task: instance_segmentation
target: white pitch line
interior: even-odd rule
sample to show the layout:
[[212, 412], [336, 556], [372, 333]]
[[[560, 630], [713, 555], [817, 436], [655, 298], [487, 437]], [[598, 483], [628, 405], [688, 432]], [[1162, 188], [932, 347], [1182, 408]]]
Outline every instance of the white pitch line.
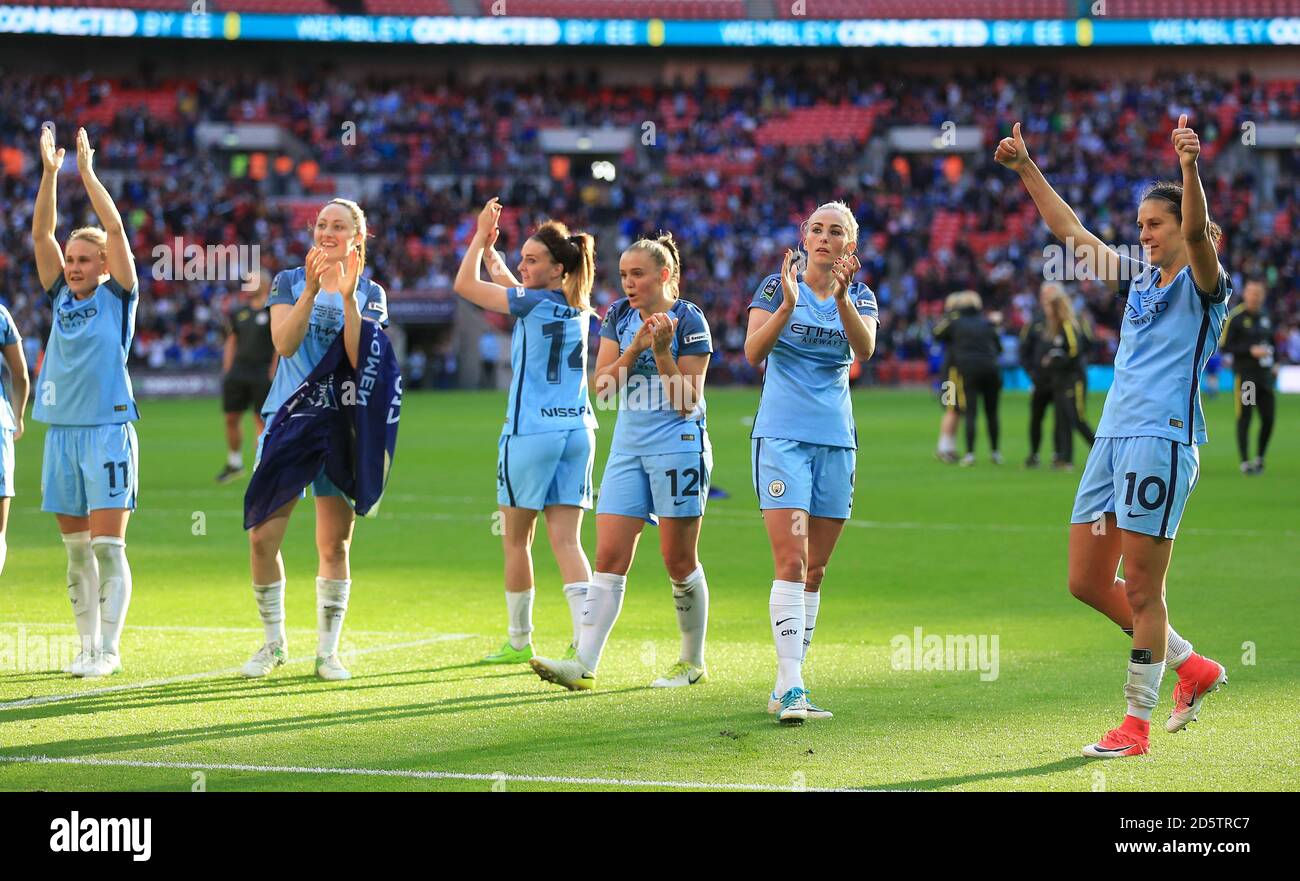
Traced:
[[[264, 627], [229, 627], [173, 625], [127, 625], [125, 631], [189, 632], [202, 633], [264, 633]], [[67, 629], [72, 625], [68, 622], [46, 622], [2, 621], [0, 628], [15, 628], [22, 627], [44, 629]], [[350, 629], [346, 632], [352, 637], [397, 637], [414, 635], [416, 631], [363, 631]], [[316, 628], [302, 627], [289, 627], [286, 632], [317, 633]]]
[[[0, 711], [15, 709], [101, 695], [233, 675], [239, 672], [241, 667], [190, 674], [146, 681], [138, 683], [87, 690], [79, 692], [33, 697], [11, 702], [0, 704]], [[339, 653], [341, 657], [354, 657], [378, 652], [417, 647], [445, 641], [473, 638], [474, 634], [442, 634], [437, 636], [420, 640], [350, 650]], [[285, 664], [295, 664], [313, 660], [315, 655], [288, 659]]]
[[[90, 757], [53, 757], [39, 756], [0, 756], [0, 761], [15, 764], [60, 764], [105, 767], [302, 774], [329, 774], [350, 776], [495, 782], [499, 781], [593, 786], [646, 787], [697, 790], [758, 791], [793, 791], [794, 786], [739, 783], [719, 783], [611, 778], [588, 778], [551, 775], [523, 775], [499, 773], [482, 773], [327, 767], [278, 766], [228, 763], [190, 763], [101, 759]], [[853, 790], [825, 787], [802, 787], [798, 791], [821, 792], [840, 792]]]

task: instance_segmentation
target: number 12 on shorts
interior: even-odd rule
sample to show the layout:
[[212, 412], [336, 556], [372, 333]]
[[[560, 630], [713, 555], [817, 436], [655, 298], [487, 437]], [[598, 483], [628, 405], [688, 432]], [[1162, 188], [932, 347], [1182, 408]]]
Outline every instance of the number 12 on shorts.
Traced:
[[699, 496], [700, 471], [694, 468], [682, 469], [680, 475], [690, 481], [685, 486], [679, 493], [679, 469], [669, 469], [665, 473], [670, 482], [672, 496]]

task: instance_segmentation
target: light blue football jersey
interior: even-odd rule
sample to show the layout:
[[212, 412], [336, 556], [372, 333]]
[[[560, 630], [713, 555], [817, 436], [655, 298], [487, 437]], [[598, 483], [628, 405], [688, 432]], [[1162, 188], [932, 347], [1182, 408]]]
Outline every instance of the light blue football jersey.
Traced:
[[[271, 416], [310, 374], [342, 331], [344, 325], [342, 293], [322, 291], [315, 298], [306, 333], [298, 349], [292, 356], [279, 358], [273, 383], [261, 410], [263, 417]], [[358, 283], [356, 295], [361, 318], [375, 321], [385, 328], [388, 324], [386, 294], [383, 287], [363, 276]], [[277, 273], [267, 303], [268, 307], [280, 304], [294, 306], [305, 287], [305, 267], [298, 267]]]
[[[780, 438], [821, 445], [856, 448], [856, 435], [849, 393], [849, 371], [854, 357], [833, 297], [820, 302], [800, 277], [800, 298], [769, 356], [758, 411], [750, 438]], [[769, 275], [758, 288], [749, 307], [775, 312], [783, 301], [784, 294], [779, 274]], [[848, 295], [860, 315], [878, 318], [876, 296], [865, 283], [854, 282]]]
[[[612, 452], [640, 456], [655, 455], [679, 452], [700, 452], [710, 449], [705, 420], [706, 405], [703, 396], [689, 416], [684, 418], [671, 404], [651, 350], [640, 353], [619, 396], [619, 410], [611, 448]], [[673, 358], [712, 353], [711, 335], [704, 314], [694, 304], [678, 299], [666, 313], [677, 321], [671, 348]], [[623, 297], [609, 307], [600, 331], [601, 337], [618, 342], [620, 354], [627, 349], [644, 323], [641, 313]]]
[[[4, 376], [8, 373], [5, 361], [0, 356], [0, 430], [15, 431], [17, 426], [9, 398]], [[0, 303], [0, 348], [18, 343], [20, 339], [11, 315], [4, 306]]]
[[78, 300], [61, 275], [46, 292], [52, 304], [52, 325], [40, 375], [34, 391], [33, 418], [49, 424], [71, 426], [93, 426], [125, 423], [137, 420], [139, 416], [126, 364], [134, 332], [139, 293], [138, 285], [128, 291], [111, 277], [86, 298]]
[[511, 364], [513, 375], [502, 434], [520, 435], [598, 427], [588, 396], [587, 367], [587, 343], [588, 313], [569, 306], [562, 290], [507, 288], [510, 313], [518, 319], [512, 331]]
[[1096, 432], [1097, 437], [1159, 437], [1187, 444], [1204, 444], [1207, 438], [1199, 391], [1199, 377], [1211, 355], [1216, 350], [1231, 293], [1230, 280], [1221, 267], [1218, 288], [1213, 294], [1203, 294], [1196, 286], [1189, 266], [1180, 271], [1167, 287], [1159, 288], [1159, 268], [1141, 263], [1142, 269], [1130, 282], [1115, 363], [1115, 373]]

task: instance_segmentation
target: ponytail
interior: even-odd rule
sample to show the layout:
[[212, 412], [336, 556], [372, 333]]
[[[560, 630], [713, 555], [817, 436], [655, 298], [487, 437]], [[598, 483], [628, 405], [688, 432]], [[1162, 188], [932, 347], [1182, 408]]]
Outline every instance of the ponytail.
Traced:
[[595, 280], [595, 238], [586, 232], [572, 233], [561, 221], [549, 220], [542, 224], [532, 236], [546, 246], [552, 257], [562, 268], [564, 272], [562, 287], [569, 305], [582, 311], [590, 310], [590, 295]]

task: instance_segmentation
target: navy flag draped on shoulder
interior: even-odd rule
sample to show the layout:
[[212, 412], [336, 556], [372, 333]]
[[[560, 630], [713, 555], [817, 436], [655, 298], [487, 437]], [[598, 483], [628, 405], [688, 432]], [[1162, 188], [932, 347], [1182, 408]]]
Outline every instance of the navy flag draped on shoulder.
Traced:
[[362, 321], [359, 351], [360, 365], [354, 371], [346, 356], [342, 334], [338, 335], [306, 380], [285, 400], [268, 425], [260, 461], [250, 481], [245, 498], [245, 529], [258, 525], [288, 501], [298, 497], [321, 471], [350, 499], [357, 514], [364, 516], [377, 506], [385, 488], [395, 450], [401, 404], [401, 374], [389, 341], [376, 322]]

